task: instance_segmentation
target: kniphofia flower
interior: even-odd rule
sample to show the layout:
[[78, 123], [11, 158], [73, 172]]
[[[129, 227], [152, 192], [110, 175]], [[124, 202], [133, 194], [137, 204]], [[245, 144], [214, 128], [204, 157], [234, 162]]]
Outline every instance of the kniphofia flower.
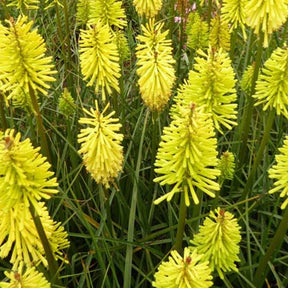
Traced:
[[118, 48], [118, 51], [121, 62], [122, 61], [128, 60], [130, 57], [130, 50], [127, 39], [123, 31], [119, 30], [117, 31], [116, 31], [114, 35], [114, 39]]
[[244, 72], [240, 83], [241, 88], [245, 93], [249, 95], [251, 94], [252, 84], [253, 77], [254, 73], [255, 65], [253, 64], [251, 65], [249, 65]]
[[98, 103], [99, 102], [95, 101], [96, 109], [91, 108], [90, 111], [83, 109], [85, 113], [92, 118], [81, 118], [78, 123], [88, 125], [88, 127], [81, 130], [78, 136], [78, 142], [82, 144], [79, 153], [83, 154], [83, 159], [85, 166], [97, 183], [101, 183], [108, 187], [110, 182], [114, 180], [122, 169], [123, 157], [123, 147], [121, 146], [121, 142], [124, 136], [119, 132], [121, 125], [118, 118], [111, 118], [115, 113], [114, 111], [106, 115], [105, 115], [109, 107], [109, 102], [101, 113], [99, 110]]
[[78, 0], [77, 3], [77, 8], [76, 17], [78, 25], [85, 24], [88, 22], [91, 8], [92, 4], [95, 3], [90, 0]]
[[221, 183], [225, 180], [232, 180], [234, 175], [235, 169], [235, 158], [233, 153], [228, 151], [224, 151], [226, 152], [223, 152], [220, 158], [220, 160], [217, 168], [221, 171], [221, 173], [219, 177], [219, 182]]
[[246, 5], [248, 1], [246, 0], [223, 0], [221, 11], [222, 18], [223, 22], [230, 23], [230, 32], [231, 32], [239, 26], [241, 27], [244, 38], [246, 38], [245, 24], [246, 22], [246, 14], [245, 5]]
[[[13, 269], [18, 267], [21, 262], [25, 263], [25, 265], [29, 267], [38, 265], [42, 262], [45, 267], [48, 263], [45, 257], [45, 251], [39, 235], [29, 209], [25, 204], [19, 202], [9, 209], [0, 209], [0, 258], [4, 258], [10, 255], [10, 261], [13, 265]], [[53, 221], [50, 217], [44, 202], [37, 202], [34, 207], [38, 214], [55, 259], [63, 259], [62, 250], [69, 246], [69, 242], [67, 239], [68, 234], [64, 230], [63, 226], [58, 222]]]
[[176, 250], [171, 251], [168, 261], [162, 262], [154, 276], [156, 280], [152, 282], [152, 286], [158, 288], [207, 288], [213, 286], [211, 271], [208, 265], [208, 261], [203, 261], [203, 255], [198, 254], [196, 250], [192, 251], [185, 246], [183, 258]]
[[67, 88], [65, 87], [63, 92], [59, 99], [59, 112], [68, 117], [74, 114], [75, 110], [75, 105], [74, 100]]
[[0, 26], [1, 43], [0, 56], [0, 79], [7, 79], [2, 84], [0, 90], [8, 91], [8, 99], [12, 99], [13, 103], [20, 106], [28, 105], [32, 108], [30, 94], [32, 93], [37, 94], [39, 92], [47, 96], [47, 90], [50, 86], [46, 83], [56, 80], [51, 75], [56, 73], [56, 71], [52, 70], [53, 66], [51, 62], [53, 58], [44, 56], [46, 49], [44, 39], [38, 34], [36, 29], [31, 31], [33, 23], [32, 21], [27, 22], [27, 17], [23, 16], [20, 16], [15, 23], [13, 19], [5, 20], [9, 27], [4, 27], [1, 23]]
[[34, 148], [29, 139], [22, 141], [20, 132], [15, 135], [15, 130], [7, 129], [0, 139], [0, 209], [9, 211], [8, 210], [18, 203], [24, 203], [26, 207], [29, 207], [29, 202], [34, 206], [36, 202], [42, 199], [49, 199], [52, 194], [58, 193], [57, 188], [58, 184], [53, 172], [49, 171], [51, 165], [46, 160], [39, 152], [40, 148]]
[[35, 267], [25, 267], [22, 262], [14, 271], [6, 271], [4, 272], [5, 276], [9, 279], [9, 282], [0, 282], [0, 288], [37, 288], [35, 287], [44, 288], [50, 288], [51, 286], [49, 282], [48, 282], [43, 274], [43, 273], [37, 271]]
[[210, 216], [205, 218], [203, 225], [200, 226], [198, 235], [197, 233], [191, 243], [196, 247], [191, 249], [197, 249], [198, 253], [204, 254], [203, 259], [209, 261], [209, 265], [212, 271], [216, 270], [222, 280], [224, 276], [222, 272], [238, 271], [235, 262], [239, 262], [240, 260], [238, 256], [240, 249], [239, 244], [241, 240], [240, 227], [238, 224], [237, 219], [234, 218], [233, 214], [218, 207], [215, 211], [210, 211]]
[[268, 36], [274, 31], [280, 28], [282, 24], [286, 21], [288, 14], [288, 7], [287, 0], [251, 0], [246, 3], [245, 9], [247, 17], [247, 23], [252, 29], [253, 27], [255, 34], [259, 35], [261, 31], [264, 33], [264, 41], [263, 46], [266, 47], [268, 46]]
[[224, 51], [229, 51], [230, 49], [230, 37], [229, 28], [227, 22], [223, 21], [220, 15], [216, 15], [212, 20], [211, 23], [211, 27], [209, 39], [210, 45], [213, 49], [219, 50], [220, 48]]
[[137, 39], [142, 42], [137, 45], [136, 50], [137, 50], [136, 55], [138, 60], [137, 65], [137, 74], [139, 78], [138, 82], [143, 101], [152, 110], [160, 111], [168, 102], [171, 94], [171, 90], [175, 79], [174, 70], [173, 66], [175, 62], [172, 56], [171, 40], [167, 40], [166, 37], [168, 33], [168, 30], [162, 33], [161, 30], [163, 27], [164, 23], [154, 24], [154, 19], [150, 19], [146, 26], [142, 25], [143, 35], [139, 35]]
[[177, 110], [178, 103], [183, 103], [185, 106], [192, 102], [203, 108], [205, 112], [211, 114], [215, 127], [218, 131], [222, 132], [221, 126], [231, 129], [237, 122], [235, 121], [237, 112], [236, 110], [237, 106], [236, 102], [235, 75], [231, 65], [231, 61], [227, 53], [221, 50], [217, 51], [211, 48], [206, 53], [201, 50], [198, 50], [198, 55], [195, 59], [194, 69], [190, 71], [188, 80], [185, 84], [181, 86], [175, 99], [176, 103], [172, 111]]
[[98, 22], [100, 20], [103, 24], [107, 24], [111, 29], [114, 25], [115, 26], [121, 29], [125, 27], [127, 25], [125, 12], [123, 8], [121, 7], [122, 3], [122, 1], [110, 0], [94, 0], [92, 1], [90, 0], [91, 3], [89, 9], [89, 19], [88, 23], [90, 24], [94, 24]]
[[80, 60], [81, 70], [84, 76], [84, 80], [91, 78], [86, 86], [92, 86], [95, 82], [95, 92], [97, 93], [101, 86], [102, 97], [105, 102], [106, 98], [106, 93], [111, 94], [113, 87], [118, 93], [120, 90], [118, 81], [120, 74], [119, 56], [117, 46], [114, 40], [108, 25], [104, 25], [100, 20], [94, 25], [87, 25], [87, 30], [80, 30], [80, 38], [79, 42], [80, 46]]
[[212, 121], [210, 115], [203, 113], [195, 107], [195, 103], [188, 106], [179, 107], [181, 113], [173, 115], [173, 119], [169, 126], [164, 128], [156, 158], [155, 165], [155, 172], [161, 175], [153, 180], [163, 185], [167, 184], [175, 186], [170, 191], [153, 202], [157, 204], [166, 199], [170, 201], [176, 192], [180, 192], [185, 193], [185, 202], [186, 206], [190, 206], [190, 201], [189, 196], [191, 195], [194, 203], [198, 205], [199, 201], [195, 188], [197, 187], [211, 197], [215, 197], [214, 191], [219, 190], [219, 186], [215, 179], [221, 172], [215, 167], [218, 163], [216, 147], [217, 143]]
[[284, 201], [281, 206], [281, 209], [285, 209], [288, 204], [288, 178], [287, 174], [288, 164], [288, 136], [286, 136], [284, 142], [283, 147], [279, 148], [280, 154], [279, 154], [275, 156], [276, 160], [277, 163], [270, 168], [268, 172], [269, 174], [269, 178], [274, 179], [275, 179], [274, 186], [274, 188], [270, 189], [269, 192], [271, 194], [276, 192], [281, 191], [280, 196], [282, 198], [287, 197]]
[[191, 12], [188, 17], [187, 26], [186, 25], [187, 43], [187, 47], [193, 50], [203, 49], [208, 47], [209, 45], [209, 41], [208, 24], [200, 18], [200, 16], [198, 12]]
[[140, 16], [144, 16], [144, 15], [149, 18], [152, 18], [157, 15], [162, 6], [162, 0], [133, 0], [133, 3], [135, 7], [137, 12]]
[[288, 51], [287, 47], [281, 48], [279, 47], [275, 50], [274, 50], [271, 56], [265, 63], [263, 67], [256, 83], [256, 92], [254, 96], [253, 96], [256, 100], [255, 105], [264, 104], [263, 110], [272, 109], [276, 109], [276, 113], [279, 115], [281, 114], [287, 118], [288, 118], [288, 113], [287, 109], [288, 101]]

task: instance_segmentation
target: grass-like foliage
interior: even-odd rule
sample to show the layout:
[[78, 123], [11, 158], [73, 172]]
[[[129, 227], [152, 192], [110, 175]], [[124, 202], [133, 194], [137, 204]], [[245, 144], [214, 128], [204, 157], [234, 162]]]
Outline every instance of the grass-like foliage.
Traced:
[[288, 0], [41, 0], [0, 0], [0, 287], [135, 288], [139, 287], [192, 288], [218, 287], [237, 288], [288, 287], [288, 130], [288, 48]]

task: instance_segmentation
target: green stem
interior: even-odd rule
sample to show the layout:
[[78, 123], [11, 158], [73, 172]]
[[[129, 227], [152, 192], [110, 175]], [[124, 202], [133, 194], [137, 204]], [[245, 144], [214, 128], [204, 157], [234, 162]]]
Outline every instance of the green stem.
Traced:
[[182, 253], [182, 245], [184, 233], [185, 224], [186, 220], [187, 208], [185, 202], [185, 195], [183, 191], [181, 194], [180, 206], [179, 209], [179, 214], [177, 231], [176, 235], [175, 246], [174, 248], [180, 253]]
[[192, 230], [193, 228], [194, 233], [198, 232], [199, 225], [200, 221], [200, 217], [199, 217], [201, 213], [203, 198], [203, 191], [199, 190], [201, 189], [196, 189], [198, 190], [196, 191], [198, 195], [199, 200], [199, 204], [198, 205], [194, 205], [193, 208], [192, 214], [192, 218], [196, 220], [193, 222], [195, 223], [191, 224]]
[[132, 194], [131, 205], [129, 217], [128, 230], [127, 241], [129, 244], [127, 244], [125, 263], [124, 278], [124, 288], [130, 288], [131, 286], [132, 259], [133, 257], [133, 247], [134, 246], [129, 243], [132, 243], [134, 238], [134, 231], [136, 211], [137, 203], [138, 189], [138, 185], [140, 168], [142, 160], [142, 153], [145, 133], [148, 120], [149, 112], [147, 108], [144, 123], [144, 125], [139, 145], [138, 156], [135, 173]]
[[281, 221], [276, 232], [276, 233], [271, 241], [270, 245], [267, 250], [263, 257], [261, 258], [255, 274], [253, 283], [254, 283], [256, 287], [261, 287], [263, 286], [266, 274], [266, 268], [269, 261], [272, 257], [275, 251], [279, 248], [283, 241], [284, 237], [285, 237], [288, 226], [287, 227], [288, 219], [288, 207], [287, 207], [284, 213]]
[[[67, 5], [67, 0], [63, 0], [64, 11], [65, 23], [65, 44], [68, 56], [69, 57], [65, 58], [67, 61], [67, 63], [66, 68], [67, 66], [66, 76], [68, 80], [68, 84], [67, 86], [71, 89], [73, 86], [73, 80], [71, 70], [72, 57], [70, 40], [70, 36], [69, 17]], [[64, 51], [63, 52], [64, 54]]]
[[241, 197], [242, 200], [246, 198], [247, 197], [249, 192], [251, 191], [255, 177], [257, 169], [263, 157], [264, 150], [269, 139], [272, 125], [273, 125], [275, 116], [275, 110], [272, 108], [269, 112], [267, 123], [266, 125], [264, 134], [257, 152], [256, 157], [253, 163], [252, 169], [249, 175]]
[[207, 18], [207, 22], [210, 29], [210, 25], [212, 14], [212, 0], [209, 0], [208, 3], [208, 7]]
[[[56, 4], [55, 6], [56, 10], [56, 16], [58, 29], [57, 29], [59, 37], [61, 47], [61, 51], [64, 63], [64, 68], [65, 72], [64, 74], [66, 78], [68, 74], [67, 56], [66, 58], [64, 37], [63, 35], [61, 23], [62, 23], [61, 20], [60, 16], [59, 7], [57, 3]], [[70, 42], [68, 47], [69, 49], [70, 51]], [[70, 39], [69, 36], [68, 39]]]
[[1, 122], [1, 128], [4, 130], [6, 130], [8, 126], [7, 123], [7, 121], [5, 116], [4, 105], [5, 107], [4, 100], [4, 95], [3, 97], [0, 93], [0, 106]]
[[252, 80], [251, 89], [251, 94], [247, 97], [242, 118], [243, 119], [241, 123], [239, 134], [241, 138], [241, 147], [239, 155], [239, 163], [238, 168], [242, 167], [245, 161], [247, 154], [247, 143], [253, 111], [254, 100], [252, 96], [253, 95], [255, 94], [256, 82], [257, 81], [260, 67], [261, 67], [264, 37], [264, 35], [261, 31], [260, 36], [260, 37], [258, 41], [258, 47], [255, 62], [255, 66]]
[[36, 113], [36, 119], [37, 129], [39, 133], [41, 144], [41, 148], [44, 156], [46, 156], [49, 163], [51, 163], [51, 157], [49, 149], [48, 142], [46, 136], [45, 128], [44, 127], [42, 118], [38, 103], [34, 90], [30, 87], [29, 86], [29, 91], [33, 108], [35, 113]]
[[48, 264], [49, 270], [50, 279], [51, 284], [59, 284], [60, 281], [58, 277], [58, 264], [53, 255], [53, 253], [50, 244], [48, 240], [39, 216], [36, 211], [32, 203], [30, 201], [30, 205], [29, 208], [36, 228], [41, 241], [43, 246]]

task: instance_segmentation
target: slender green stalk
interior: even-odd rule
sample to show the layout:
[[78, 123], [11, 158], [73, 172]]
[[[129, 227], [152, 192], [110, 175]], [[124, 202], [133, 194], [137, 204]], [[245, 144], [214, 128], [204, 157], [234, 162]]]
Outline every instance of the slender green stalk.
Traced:
[[39, 106], [34, 90], [30, 87], [29, 86], [29, 91], [33, 108], [36, 114], [36, 119], [37, 129], [39, 133], [41, 145], [42, 153], [43, 151], [44, 156], [46, 156], [49, 163], [50, 162], [51, 164], [51, 157], [45, 130], [43, 123], [42, 116], [40, 111]]
[[[142, 160], [142, 156], [144, 139], [147, 123], [148, 121], [149, 111], [147, 108], [144, 123], [144, 125], [139, 145], [138, 156], [135, 173], [133, 186], [131, 204], [129, 216], [128, 230], [127, 237], [127, 242], [132, 244], [134, 236], [134, 231], [137, 202], [138, 190], [138, 186], [140, 167]], [[132, 259], [133, 257], [133, 247], [131, 244], [127, 244], [125, 263], [124, 278], [124, 288], [130, 288], [131, 286]]]
[[200, 216], [202, 207], [203, 197], [203, 191], [202, 191], [199, 189], [197, 189], [198, 199], [199, 197], [199, 203], [198, 205], [194, 205], [193, 208], [192, 214], [192, 218], [196, 220], [191, 225], [191, 226], [194, 232], [194, 233], [198, 232], [199, 225], [200, 221]]
[[5, 106], [4, 100], [2, 95], [0, 93], [0, 106], [1, 122], [1, 128], [4, 130], [6, 130], [8, 126], [7, 123], [6, 116], [5, 118], [4, 104]]
[[35, 210], [34, 206], [30, 203], [29, 209], [39, 236], [41, 240], [45, 253], [49, 268], [49, 273], [50, 277], [49, 281], [53, 284], [60, 284], [60, 281], [58, 277], [58, 264], [53, 255], [53, 253], [50, 244], [48, 240], [42, 224], [39, 216]]
[[[58, 29], [57, 30], [60, 42], [62, 55], [64, 63], [64, 68], [65, 72], [64, 74], [66, 78], [68, 74], [69, 74], [68, 67], [66, 51], [65, 46], [65, 41], [62, 30], [61, 20], [59, 8], [58, 4], [56, 3], [55, 7], [56, 11], [56, 16]], [[71, 50], [70, 49], [70, 39], [68, 36], [69, 41], [69, 45], [67, 49]], [[69, 86], [68, 88], [70, 88]]]
[[254, 99], [253, 99], [252, 95], [254, 95], [256, 86], [256, 82], [258, 78], [259, 70], [261, 66], [262, 59], [263, 45], [264, 39], [264, 35], [261, 31], [260, 36], [258, 42], [258, 47], [255, 62], [254, 74], [253, 75], [251, 87], [251, 95], [248, 96], [246, 101], [242, 118], [243, 119], [241, 123], [239, 134], [241, 138], [241, 147], [239, 155], [239, 162], [238, 168], [242, 167], [246, 158], [247, 154], [247, 143], [250, 127], [251, 119], [252, 119]]
[[269, 112], [268, 118], [263, 137], [262, 138], [260, 145], [257, 152], [256, 157], [253, 163], [251, 171], [249, 175], [241, 198], [242, 200], [246, 198], [251, 190], [255, 179], [257, 169], [263, 157], [264, 150], [269, 139], [272, 126], [274, 122], [275, 114], [275, 110], [271, 109]]
[[208, 0], [208, 9], [207, 18], [207, 22], [210, 29], [210, 25], [212, 14], [212, 0]]
[[71, 47], [70, 38], [70, 33], [69, 16], [68, 9], [67, 0], [63, 0], [64, 13], [65, 21], [65, 40], [64, 38], [65, 44], [65, 54], [67, 51], [67, 66], [66, 75], [68, 82], [68, 86], [71, 90], [71, 87], [73, 87], [73, 81], [71, 65], [73, 63], [72, 60], [72, 55], [70, 45]]
[[182, 247], [183, 238], [186, 219], [187, 209], [185, 202], [185, 194], [183, 193], [181, 193], [181, 195], [179, 211], [178, 225], [177, 230], [175, 244], [175, 249], [180, 253], [182, 253], [183, 248]]
[[288, 208], [286, 208], [279, 226], [265, 254], [260, 260], [259, 264], [255, 273], [254, 279], [253, 282], [257, 287], [261, 287], [263, 286], [266, 275], [266, 268], [268, 263], [271, 259], [275, 251], [279, 248], [283, 241], [284, 237], [285, 237], [288, 226], [287, 227], [288, 219]]

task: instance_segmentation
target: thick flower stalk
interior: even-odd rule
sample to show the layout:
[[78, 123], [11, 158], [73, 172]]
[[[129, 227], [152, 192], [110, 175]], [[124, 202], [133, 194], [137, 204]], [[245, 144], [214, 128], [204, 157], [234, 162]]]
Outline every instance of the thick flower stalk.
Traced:
[[[31, 267], [41, 263], [45, 266], [49, 265], [45, 256], [45, 251], [29, 209], [24, 203], [17, 203], [8, 211], [5, 209], [0, 209], [0, 258], [4, 258], [10, 255], [10, 261], [13, 265], [13, 269], [18, 267], [20, 263], [24, 262], [26, 266]], [[61, 223], [54, 222], [50, 217], [44, 203], [42, 202], [38, 202], [35, 208], [37, 211], [44, 230], [54, 258], [57, 259], [63, 259], [61, 250], [66, 248], [70, 245], [67, 239], [67, 233], [61, 225]]]
[[190, 242], [195, 246], [191, 249], [197, 249], [198, 253], [204, 254], [203, 260], [207, 260], [212, 271], [216, 269], [220, 277], [222, 280], [224, 276], [223, 272], [238, 271], [235, 262], [239, 262], [240, 260], [238, 256], [240, 249], [239, 243], [241, 242], [240, 227], [234, 218], [233, 214], [218, 207], [215, 212], [211, 211], [209, 217], [206, 217], [203, 224], [199, 229], [199, 233], [195, 235], [193, 240]]
[[288, 113], [287, 109], [288, 101], [288, 51], [287, 47], [281, 48], [279, 47], [275, 50], [274, 50], [271, 56], [265, 63], [262, 69], [260, 74], [256, 83], [256, 91], [253, 97], [256, 99], [255, 106], [262, 104], [264, 105], [263, 110], [272, 109], [276, 109], [277, 116], [281, 114], [287, 118], [288, 118]]
[[220, 48], [224, 51], [229, 51], [230, 49], [230, 38], [229, 27], [226, 21], [225, 23], [220, 16], [216, 15], [212, 20], [211, 23], [211, 27], [209, 39], [210, 46], [214, 49], [219, 50]]
[[89, 9], [90, 7], [89, 14], [89, 19], [88, 23], [90, 24], [94, 24], [98, 22], [100, 20], [103, 24], [107, 24], [111, 29], [114, 26], [119, 28], [122, 29], [127, 25], [126, 19], [126, 15], [124, 9], [120, 6], [122, 6], [122, 1], [110, 0], [94, 0], [92, 1], [90, 0], [91, 3]]
[[44, 40], [37, 32], [37, 30], [31, 31], [33, 21], [27, 22], [27, 17], [22, 17], [20, 16], [15, 23], [13, 19], [5, 20], [9, 27], [5, 27], [0, 24], [0, 32], [3, 36], [1, 38], [0, 61], [0, 79], [7, 79], [2, 83], [0, 90], [8, 91], [8, 99], [12, 99], [13, 104], [20, 106], [28, 105], [28, 106], [32, 107], [31, 93], [37, 94], [39, 92], [47, 96], [47, 90], [51, 86], [47, 83], [56, 80], [51, 76], [57, 72], [52, 70], [53, 66], [51, 57], [45, 57], [44, 55], [46, 51]]
[[120, 90], [118, 81], [120, 74], [119, 56], [117, 46], [114, 40], [108, 25], [104, 25], [99, 21], [94, 25], [88, 25], [86, 30], [80, 30], [80, 38], [79, 42], [80, 46], [80, 60], [81, 70], [84, 76], [84, 80], [90, 79], [87, 85], [92, 86], [95, 82], [95, 92], [97, 93], [101, 87], [102, 99], [106, 101], [106, 93], [111, 94], [113, 87], [118, 93]]
[[223, 0], [221, 11], [222, 19], [222, 21], [230, 24], [230, 32], [231, 32], [239, 26], [240, 26], [245, 40], [247, 36], [245, 31], [246, 17], [246, 12], [245, 8], [248, 1], [246, 0]]
[[187, 43], [187, 47], [195, 51], [199, 49], [203, 49], [208, 47], [209, 46], [209, 42], [208, 23], [207, 23], [201, 19], [199, 13], [197, 12], [191, 12], [188, 17], [187, 26], [186, 25]]
[[159, 111], [162, 110], [169, 100], [175, 77], [173, 65], [174, 65], [175, 61], [172, 56], [172, 51], [171, 40], [167, 40], [166, 37], [168, 33], [168, 30], [162, 33], [161, 30], [163, 27], [164, 23], [154, 24], [154, 20], [150, 19], [146, 26], [142, 25], [143, 35], [139, 35], [137, 39], [142, 42], [137, 45], [136, 50], [137, 50], [136, 55], [138, 60], [137, 65], [137, 74], [139, 78], [138, 82], [143, 101], [150, 109]]
[[50, 288], [51, 286], [49, 282], [48, 282], [43, 274], [43, 273], [37, 271], [35, 267], [24, 267], [23, 263], [21, 263], [18, 268], [14, 271], [9, 271], [11, 272], [6, 271], [4, 272], [5, 276], [9, 279], [9, 282], [0, 282], [0, 288], [38, 288], [36, 287], [43, 288]]
[[85, 166], [97, 183], [101, 183], [107, 187], [109, 187], [110, 182], [114, 180], [122, 169], [123, 157], [123, 148], [120, 143], [123, 139], [123, 135], [119, 132], [121, 125], [118, 118], [111, 118], [115, 113], [114, 111], [105, 116], [110, 104], [107, 104], [102, 113], [99, 110], [97, 101], [95, 101], [96, 109], [91, 108], [90, 111], [83, 109], [85, 113], [92, 118], [81, 118], [78, 123], [88, 125], [88, 128], [81, 129], [80, 134], [78, 134], [78, 142], [82, 144], [79, 153], [83, 154], [83, 159]]
[[282, 198], [287, 197], [284, 201], [281, 206], [281, 209], [285, 209], [288, 204], [288, 177], [286, 171], [287, 173], [288, 165], [288, 136], [286, 136], [283, 146], [279, 148], [280, 154], [279, 154], [275, 156], [276, 160], [277, 163], [270, 168], [268, 172], [269, 174], [269, 178], [274, 179], [275, 179], [274, 186], [274, 188], [270, 189], [269, 192], [271, 194], [276, 192], [281, 191], [280, 197]]
[[152, 18], [157, 15], [162, 6], [162, 0], [133, 0], [133, 4], [135, 7], [138, 14], [143, 17], [144, 15], [149, 18]]
[[22, 141], [20, 139], [22, 134], [18, 133], [15, 136], [15, 130], [7, 129], [0, 139], [0, 210], [7, 211], [18, 203], [23, 203], [27, 208], [30, 204], [37, 207], [36, 202], [42, 199], [49, 199], [52, 194], [58, 193], [57, 188], [58, 184], [53, 172], [49, 171], [51, 165], [46, 160], [39, 152], [40, 148], [34, 148], [29, 139]]
[[162, 175], [154, 179], [155, 182], [160, 182], [161, 185], [169, 184], [174, 186], [171, 191], [154, 201], [157, 204], [164, 200], [170, 201], [176, 192], [180, 192], [185, 193], [185, 202], [186, 206], [190, 206], [190, 201], [189, 196], [191, 195], [194, 203], [198, 205], [199, 201], [195, 188], [197, 187], [211, 197], [215, 197], [214, 191], [219, 191], [219, 186], [215, 180], [218, 175], [219, 177], [220, 171], [214, 167], [218, 164], [216, 147], [217, 143], [212, 121], [210, 115], [203, 113], [195, 107], [195, 103], [188, 106], [181, 107], [180, 113], [173, 115], [173, 119], [169, 126], [164, 128], [164, 130], [156, 157], [155, 166], [155, 172]]
[[152, 286], [158, 288], [205, 288], [212, 287], [213, 283], [212, 281], [211, 271], [208, 265], [208, 261], [203, 261], [203, 255], [198, 254], [196, 250], [192, 251], [186, 247], [184, 250], [184, 255], [183, 257], [174, 249], [169, 257], [168, 261], [164, 262], [158, 267], [158, 271], [154, 275], [155, 279], [156, 280], [152, 282]]
[[180, 88], [176, 97], [175, 96], [176, 104], [172, 110], [173, 111], [177, 110], [178, 104], [181, 103], [187, 105], [192, 102], [203, 108], [204, 112], [211, 114], [214, 124], [216, 129], [222, 133], [221, 125], [228, 129], [232, 129], [232, 127], [238, 123], [234, 120], [237, 118], [236, 103], [235, 75], [228, 54], [220, 49], [218, 52], [211, 48], [206, 53], [201, 50], [198, 51], [198, 57], [195, 58], [195, 62], [193, 70], [190, 71], [188, 81]]
[[286, 21], [288, 14], [288, 7], [287, 0], [252, 0], [247, 2], [245, 9], [247, 17], [247, 23], [254, 31], [258, 36], [262, 31], [264, 34], [264, 41], [263, 46], [268, 48], [268, 38], [271, 33], [276, 30], [280, 28], [282, 24]]

